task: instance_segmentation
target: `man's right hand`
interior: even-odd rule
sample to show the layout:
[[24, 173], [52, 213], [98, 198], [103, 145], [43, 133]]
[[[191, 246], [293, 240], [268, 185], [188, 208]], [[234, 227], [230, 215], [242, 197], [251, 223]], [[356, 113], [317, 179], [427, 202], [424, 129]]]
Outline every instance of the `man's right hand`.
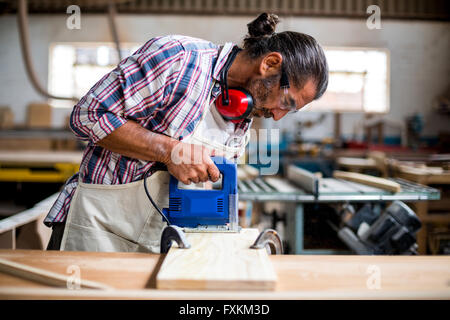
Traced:
[[215, 151], [207, 148], [201, 145], [191, 144], [178, 141], [174, 141], [169, 157], [164, 161], [170, 173], [181, 182], [185, 184], [204, 182], [210, 180], [215, 182], [220, 178], [220, 173], [217, 167], [212, 160], [210, 156], [218, 155]]

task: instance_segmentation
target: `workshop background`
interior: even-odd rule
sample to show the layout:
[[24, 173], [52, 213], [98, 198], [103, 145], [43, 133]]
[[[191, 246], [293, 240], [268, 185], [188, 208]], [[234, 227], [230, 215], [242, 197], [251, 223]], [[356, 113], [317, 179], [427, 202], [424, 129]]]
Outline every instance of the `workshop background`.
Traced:
[[[262, 12], [277, 13], [281, 20], [276, 31], [293, 30], [311, 35], [325, 48], [330, 68], [330, 82], [326, 95], [297, 114], [290, 114], [278, 122], [268, 119], [254, 121], [254, 129], [279, 129], [279, 139], [267, 139], [272, 155], [280, 159], [278, 171], [273, 176], [260, 175], [264, 162], [239, 166], [239, 205], [240, 223], [243, 227], [274, 228], [281, 234], [286, 253], [353, 254], [450, 254], [450, 23], [450, 6], [448, 1], [394, 0], [323, 0], [319, 1], [259, 0], [238, 1], [210, 0], [47, 1], [43, 0], [16, 1], [0, 0], [0, 205], [0, 248], [45, 249], [51, 230], [41, 223], [64, 182], [77, 171], [84, 145], [68, 130], [68, 119], [74, 102], [56, 97], [81, 97], [98, 80], [118, 63], [117, 45], [123, 59], [152, 37], [173, 34], [189, 35], [221, 44], [227, 42], [241, 43], [247, 31], [246, 25]], [[28, 13], [19, 19], [20, 3], [27, 3]], [[245, 158], [249, 159], [259, 151], [249, 148]], [[336, 170], [364, 175], [336, 175]], [[302, 183], [306, 180], [318, 184], [310, 189]], [[395, 216], [400, 210], [404, 219]], [[24, 61], [28, 54], [28, 70]], [[393, 200], [405, 203], [405, 208]], [[23, 27], [21, 39], [20, 21]]]

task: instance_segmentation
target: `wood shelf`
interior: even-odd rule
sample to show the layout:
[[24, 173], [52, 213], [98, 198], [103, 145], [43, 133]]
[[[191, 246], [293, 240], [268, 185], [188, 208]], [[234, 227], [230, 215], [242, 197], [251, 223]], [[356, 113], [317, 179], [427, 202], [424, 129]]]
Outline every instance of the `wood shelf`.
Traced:
[[[422, 227], [419, 231], [417, 237], [418, 247], [419, 245], [418, 252], [421, 254], [427, 254], [427, 250], [430, 246], [429, 239], [429, 235], [433, 228], [433, 225], [437, 225], [441, 224], [446, 225], [450, 225], [450, 198], [446, 197], [442, 199], [424, 202], [414, 204], [415, 210], [417, 214], [422, 222]], [[450, 171], [437, 168], [427, 168], [429, 167], [418, 168], [398, 163], [391, 165], [391, 169], [395, 172], [396, 177], [398, 177], [425, 185], [442, 185], [445, 187], [450, 184]], [[441, 194], [446, 194], [441, 192]]]

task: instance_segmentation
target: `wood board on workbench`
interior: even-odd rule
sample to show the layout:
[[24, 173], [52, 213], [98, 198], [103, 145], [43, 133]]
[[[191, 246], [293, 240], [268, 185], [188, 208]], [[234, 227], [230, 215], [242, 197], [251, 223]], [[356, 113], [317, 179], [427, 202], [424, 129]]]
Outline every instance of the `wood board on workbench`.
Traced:
[[322, 178], [319, 183], [319, 195], [350, 194], [360, 193], [367, 195], [376, 195], [388, 193], [388, 192], [382, 189], [350, 181], [342, 180], [331, 178]]
[[243, 229], [238, 233], [186, 233], [187, 239], [191, 245], [191, 249], [180, 249], [174, 244], [166, 256], [157, 275], [156, 280], [158, 289], [242, 290], [275, 290], [277, 276], [265, 249], [249, 249], [259, 234], [258, 229]]

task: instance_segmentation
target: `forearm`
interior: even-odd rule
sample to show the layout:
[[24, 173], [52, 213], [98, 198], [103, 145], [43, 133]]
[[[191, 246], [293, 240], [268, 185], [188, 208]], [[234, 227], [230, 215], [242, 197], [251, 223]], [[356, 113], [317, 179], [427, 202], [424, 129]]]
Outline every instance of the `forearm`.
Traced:
[[[161, 162], [167, 165], [168, 171], [180, 181], [186, 184], [192, 182], [197, 183], [201, 181], [204, 182], [210, 179], [215, 182], [219, 179], [219, 171], [209, 156], [213, 154], [213, 150], [210, 150], [200, 145], [195, 145], [181, 142], [170, 137], [150, 131], [142, 127], [138, 124], [132, 121], [127, 122], [102, 139], [97, 142], [97, 144], [107, 149], [125, 156], [146, 161], [154, 161]], [[200, 162], [195, 159], [195, 155], [200, 156]], [[172, 156], [176, 157], [177, 161], [173, 161]]]
[[110, 134], [101, 140], [97, 142], [97, 144], [109, 150], [120, 154], [129, 157], [146, 161], [156, 161], [166, 163], [170, 160], [171, 152], [172, 149], [179, 141], [167, 136], [153, 132], [144, 128], [140, 125], [132, 121], [127, 121], [127, 122], [115, 130]]

